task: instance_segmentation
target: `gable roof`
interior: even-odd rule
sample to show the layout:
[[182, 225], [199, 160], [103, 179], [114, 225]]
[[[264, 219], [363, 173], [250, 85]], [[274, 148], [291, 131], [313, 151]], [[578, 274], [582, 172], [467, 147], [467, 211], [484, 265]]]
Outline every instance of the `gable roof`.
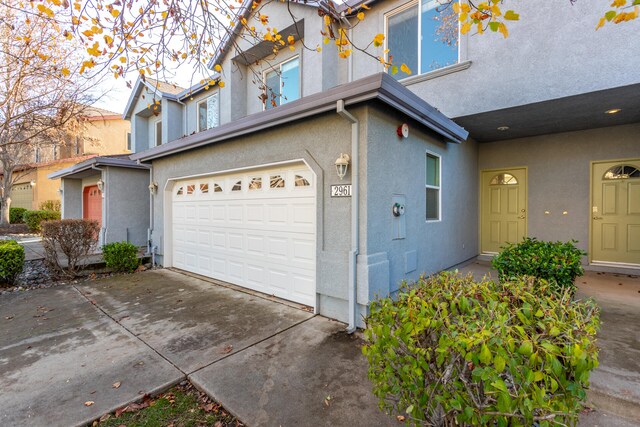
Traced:
[[130, 154], [114, 154], [116, 155], [95, 156], [58, 171], [52, 173], [47, 176], [50, 179], [55, 179], [67, 177], [93, 169], [94, 166], [108, 166], [138, 169], [149, 169], [149, 165], [140, 164], [130, 159]]
[[[236, 24], [231, 32], [227, 32], [221, 41], [214, 57], [209, 61], [208, 66], [211, 70], [216, 64], [221, 64], [224, 59], [231, 49], [230, 49], [242, 29], [243, 26]], [[248, 19], [254, 9], [253, 8], [254, 0], [244, 0], [235, 17], [235, 21], [238, 22], [243, 18]], [[325, 7], [326, 1], [324, 0], [284, 0], [283, 3], [289, 2], [300, 5], [323, 9], [329, 13], [329, 8]], [[293, 26], [297, 24], [292, 21]]]
[[133, 88], [130, 96], [122, 116], [125, 119], [130, 119], [135, 102], [138, 98], [143, 88], [146, 88], [155, 93], [156, 92], [160, 94], [160, 96], [173, 100], [178, 100], [178, 94], [186, 91], [186, 89], [175, 84], [162, 81], [150, 78], [146, 78], [138, 77], [138, 78]]
[[373, 100], [379, 100], [395, 110], [407, 115], [446, 140], [461, 144], [468, 136], [468, 132], [443, 114], [385, 73], [378, 73], [353, 82], [335, 87], [327, 91], [301, 98], [278, 107], [253, 114], [232, 122], [201, 132], [131, 155], [131, 160], [149, 161], [207, 145], [271, 128], [326, 112], [334, 111], [338, 100], [343, 100], [346, 106]]

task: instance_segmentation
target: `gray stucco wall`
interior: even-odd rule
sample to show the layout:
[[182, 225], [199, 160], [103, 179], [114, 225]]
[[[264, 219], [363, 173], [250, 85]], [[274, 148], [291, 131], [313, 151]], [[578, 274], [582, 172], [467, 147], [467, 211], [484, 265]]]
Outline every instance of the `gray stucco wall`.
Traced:
[[82, 218], [83, 211], [82, 210], [82, 201], [83, 193], [82, 180], [78, 179], [62, 178], [61, 188], [64, 190], [61, 197], [61, 217], [67, 219]]
[[[640, 124], [628, 125], [565, 133], [479, 144], [479, 170], [524, 166], [528, 167], [528, 234], [540, 239], [566, 241], [574, 238], [579, 241], [579, 247], [589, 251], [589, 232], [591, 211], [590, 202], [590, 161], [613, 160], [640, 157], [639, 137], [640, 133]], [[562, 215], [562, 211], [567, 211], [568, 215]], [[545, 215], [545, 211], [549, 211], [550, 215]]]
[[[458, 144], [441, 142], [437, 136], [425, 132], [412, 121], [408, 121], [398, 114], [389, 114], [378, 107], [369, 109], [368, 123], [367, 196], [366, 204], [367, 216], [367, 245], [370, 298], [397, 290], [402, 280], [415, 280], [423, 273], [434, 273], [474, 257], [478, 249], [478, 220], [477, 170], [478, 148], [474, 140]], [[441, 156], [441, 221], [426, 221], [426, 151]], [[406, 209], [403, 217], [395, 218], [392, 214], [392, 206], [397, 196], [404, 197]], [[406, 121], [410, 128], [409, 137], [405, 139], [397, 137], [396, 128]], [[406, 237], [398, 240], [395, 230], [398, 221], [404, 221]]]
[[[360, 235], [358, 265], [358, 312], [365, 315], [368, 302], [375, 294], [389, 294], [402, 278], [416, 278], [421, 271], [432, 272], [470, 258], [477, 253], [477, 147], [474, 142], [458, 145], [435, 142], [434, 136], [419, 132], [417, 124], [413, 126], [411, 139], [399, 143], [395, 132], [398, 125], [407, 119], [395, 114], [390, 116], [387, 109], [360, 106], [348, 109], [360, 120]], [[352, 198], [331, 198], [330, 185], [352, 183], [351, 169], [342, 182], [336, 175], [334, 162], [341, 153], [351, 153], [351, 124], [334, 113], [326, 113], [310, 119], [245, 137], [197, 149], [153, 162], [153, 178], [165, 194], [154, 198], [154, 227], [152, 238], [159, 251], [158, 260], [162, 265], [168, 245], [164, 235], [165, 209], [170, 208], [173, 185], [167, 181], [191, 176], [302, 159], [312, 168], [317, 178], [317, 271], [316, 275], [317, 309], [323, 315], [346, 321], [348, 312], [348, 255], [350, 248], [351, 206]], [[443, 155], [443, 201], [447, 215], [441, 223], [426, 225], [424, 219], [424, 160], [427, 147]], [[401, 242], [391, 240], [389, 235], [390, 223], [391, 195], [397, 192], [405, 194], [408, 200], [407, 229], [409, 237]], [[404, 254], [412, 249], [418, 252], [416, 271], [404, 275]]]
[[103, 221], [105, 243], [128, 241], [139, 246], [145, 246], [147, 242], [147, 233], [149, 226], [149, 171], [137, 169], [112, 167], [106, 167], [104, 175], [105, 186], [103, 202]]
[[185, 135], [184, 126], [184, 117], [183, 106], [176, 102], [164, 99], [162, 101], [162, 142], [163, 144], [181, 137]]

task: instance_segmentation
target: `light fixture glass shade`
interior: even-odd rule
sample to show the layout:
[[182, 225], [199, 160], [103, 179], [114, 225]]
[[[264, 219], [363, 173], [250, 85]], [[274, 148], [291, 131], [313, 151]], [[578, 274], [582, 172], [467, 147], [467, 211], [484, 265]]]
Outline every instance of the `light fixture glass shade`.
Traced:
[[104, 190], [104, 181], [101, 179], [99, 179], [97, 183], [98, 190], [99, 189], [102, 193]]
[[340, 156], [335, 162], [336, 169], [338, 177], [342, 180], [346, 174], [347, 173], [350, 159], [349, 155], [342, 153], [341, 152]]
[[36, 186], [36, 182], [37, 181], [34, 180], [30, 181], [30, 183], [31, 187], [35, 187]]

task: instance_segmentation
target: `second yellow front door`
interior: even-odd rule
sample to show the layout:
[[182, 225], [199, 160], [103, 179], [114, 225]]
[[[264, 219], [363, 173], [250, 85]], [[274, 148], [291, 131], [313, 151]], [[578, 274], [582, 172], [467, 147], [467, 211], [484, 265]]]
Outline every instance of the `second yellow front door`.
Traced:
[[482, 185], [481, 198], [481, 249], [483, 253], [494, 253], [499, 252], [501, 247], [508, 243], [518, 243], [526, 236], [527, 192], [527, 173], [526, 168], [511, 169], [483, 171], [481, 179]]
[[592, 249], [591, 260], [596, 262], [617, 263], [640, 265], [640, 158], [616, 162], [596, 162], [592, 164]]

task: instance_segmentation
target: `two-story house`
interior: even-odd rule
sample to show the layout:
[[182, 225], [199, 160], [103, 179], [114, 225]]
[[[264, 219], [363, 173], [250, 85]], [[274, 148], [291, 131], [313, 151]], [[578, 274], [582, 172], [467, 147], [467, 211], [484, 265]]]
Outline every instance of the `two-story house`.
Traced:
[[[439, 3], [398, 0], [370, 1], [363, 22], [355, 16], [360, 2], [321, 11], [353, 26], [346, 33], [365, 53], [355, 50], [346, 60], [338, 57], [335, 45], [323, 43], [323, 22], [315, 5], [271, 2], [254, 11], [246, 7], [240, 12], [250, 23], [256, 13], [264, 14], [285, 40], [293, 36], [293, 49], [283, 49], [275, 56], [271, 40], [253, 44], [237, 32], [227, 38], [211, 66], [221, 65], [223, 86], [209, 83], [185, 90], [138, 81], [124, 115], [132, 121], [134, 152], [131, 165], [149, 168], [148, 242], [160, 264], [196, 273], [311, 306], [316, 312], [360, 326], [370, 299], [396, 291], [400, 282], [453, 266], [480, 255], [496, 253], [502, 245], [530, 236], [556, 240], [576, 239], [590, 253], [585, 262], [591, 268], [639, 269], [640, 265], [640, 79], [636, 72], [640, 59], [629, 54], [629, 47], [640, 47], [637, 21], [594, 31], [600, 12], [586, 1], [570, 5], [517, 4], [522, 20], [510, 25], [511, 36], [460, 34], [456, 28], [445, 37], [439, 29]], [[413, 75], [389, 73], [375, 58], [387, 50], [413, 70]], [[383, 47], [369, 45], [376, 34], [385, 34]]]
[[12, 188], [11, 199], [11, 207], [19, 207], [29, 209], [38, 209], [44, 201], [60, 201], [60, 179], [48, 179], [48, 176], [57, 171], [71, 166], [77, 163], [99, 155], [125, 154], [131, 153], [130, 140], [130, 126], [128, 121], [123, 119], [120, 114], [96, 107], [90, 107], [83, 114], [82, 119], [84, 131], [81, 136], [74, 137], [70, 140], [62, 142], [54, 141], [50, 144], [43, 144], [35, 147], [28, 152], [23, 160], [24, 164], [15, 174], [18, 178]]

